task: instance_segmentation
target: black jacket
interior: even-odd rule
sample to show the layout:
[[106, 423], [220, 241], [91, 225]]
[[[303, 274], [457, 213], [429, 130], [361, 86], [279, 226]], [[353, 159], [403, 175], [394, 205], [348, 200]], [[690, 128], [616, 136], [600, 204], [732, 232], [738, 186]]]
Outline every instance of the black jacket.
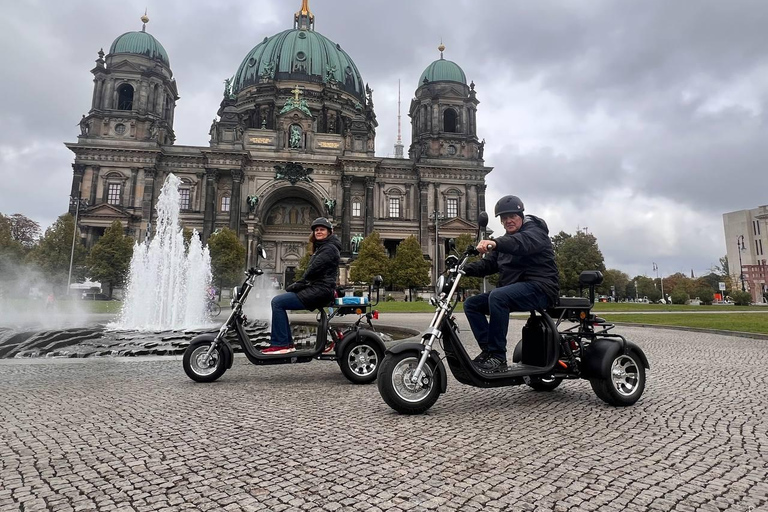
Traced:
[[487, 254], [485, 258], [467, 265], [464, 269], [468, 276], [479, 277], [499, 273], [498, 287], [518, 282], [536, 282], [546, 294], [550, 307], [556, 303], [559, 293], [559, 275], [555, 260], [554, 252], [545, 221], [532, 215], [526, 215], [519, 231], [513, 234], [507, 234], [493, 240], [497, 243], [495, 249]]
[[288, 287], [286, 291], [295, 291], [303, 304], [308, 310], [316, 309], [330, 304], [333, 299], [339, 270], [341, 243], [340, 239], [335, 235], [330, 235], [327, 239], [314, 242], [314, 253], [310, 258], [308, 266], [301, 280]]

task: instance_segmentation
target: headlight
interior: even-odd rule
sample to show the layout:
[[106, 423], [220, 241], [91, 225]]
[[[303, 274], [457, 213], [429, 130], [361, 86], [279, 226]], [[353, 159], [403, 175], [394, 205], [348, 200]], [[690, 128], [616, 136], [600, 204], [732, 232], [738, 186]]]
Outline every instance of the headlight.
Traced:
[[435, 290], [438, 295], [442, 292], [445, 285], [445, 275], [441, 275], [438, 279], [436, 284], [436, 288]]

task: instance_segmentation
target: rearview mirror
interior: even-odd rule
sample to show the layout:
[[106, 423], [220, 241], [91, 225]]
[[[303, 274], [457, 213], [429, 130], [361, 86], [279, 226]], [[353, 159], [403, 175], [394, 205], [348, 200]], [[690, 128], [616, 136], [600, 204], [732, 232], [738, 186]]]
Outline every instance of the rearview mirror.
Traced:
[[383, 283], [383, 277], [380, 275], [378, 275], [374, 277], [374, 285], [377, 287], [381, 287]]
[[488, 214], [485, 212], [481, 212], [479, 215], [478, 220], [478, 224], [481, 230], [483, 230], [487, 227], [489, 220]]

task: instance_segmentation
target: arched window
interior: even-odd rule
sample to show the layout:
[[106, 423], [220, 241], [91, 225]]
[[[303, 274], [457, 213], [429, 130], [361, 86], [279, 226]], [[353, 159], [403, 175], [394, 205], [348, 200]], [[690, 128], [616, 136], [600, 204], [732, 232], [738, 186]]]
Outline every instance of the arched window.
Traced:
[[449, 108], [444, 111], [443, 116], [443, 132], [457, 132], [457, 120], [458, 116], [456, 110]]
[[132, 110], [133, 104], [134, 90], [132, 86], [128, 84], [124, 84], [118, 88], [118, 104], [117, 108], [120, 110]]

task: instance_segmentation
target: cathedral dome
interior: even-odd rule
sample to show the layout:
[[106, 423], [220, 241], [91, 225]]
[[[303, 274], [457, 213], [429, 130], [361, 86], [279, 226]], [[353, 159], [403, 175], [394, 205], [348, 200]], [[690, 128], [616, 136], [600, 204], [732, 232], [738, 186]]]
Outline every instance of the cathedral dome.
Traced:
[[168, 55], [162, 45], [150, 34], [142, 30], [143, 31], [126, 32], [115, 39], [110, 48], [109, 54], [129, 54], [140, 55], [155, 60], [159, 60], [170, 67]]
[[364, 97], [364, 84], [355, 64], [347, 53], [337, 44], [314, 30], [303, 28], [293, 28], [270, 37], [266, 37], [247, 54], [238, 69], [233, 80], [232, 92], [236, 93], [250, 86], [264, 81], [285, 80], [325, 83], [335, 81], [339, 88], [359, 97]]
[[464, 71], [455, 63], [449, 60], [445, 60], [441, 54], [441, 58], [429, 64], [421, 75], [417, 87], [421, 87], [425, 83], [425, 79], [429, 82], [447, 81], [452, 82], [458, 82], [466, 85], [467, 83]]

